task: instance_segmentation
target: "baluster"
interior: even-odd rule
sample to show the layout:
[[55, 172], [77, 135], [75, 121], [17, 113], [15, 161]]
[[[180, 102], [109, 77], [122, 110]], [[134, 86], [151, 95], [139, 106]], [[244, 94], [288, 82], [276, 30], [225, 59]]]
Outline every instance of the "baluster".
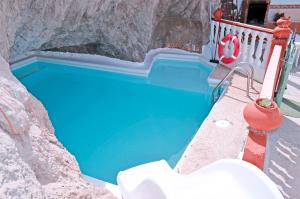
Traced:
[[214, 43], [214, 36], [215, 34], [214, 29], [215, 25], [214, 21], [212, 21], [210, 33], [210, 45], [212, 48], [212, 44]]
[[218, 43], [218, 38], [219, 40], [218, 36], [219, 37], [220, 26], [220, 22], [217, 22], [216, 25], [215, 40], [215, 44]]
[[216, 29], [217, 25], [217, 22], [213, 21], [212, 22], [211, 30], [210, 39], [210, 48], [212, 51], [213, 53], [215, 49], [216, 36], [217, 28]]
[[262, 62], [261, 60], [263, 48], [263, 44], [264, 40], [266, 37], [266, 33], [262, 32], [260, 32], [258, 36], [259, 38], [259, 43], [257, 47], [256, 53], [255, 54], [255, 58], [254, 62], [257, 67], [262, 68], [261, 64]]
[[[224, 55], [226, 56], [230, 55], [231, 52], [229, 51], [231, 51], [229, 47], [229, 43], [231, 42], [227, 42], [225, 45], [224, 51]], [[225, 36], [230, 33], [231, 24], [230, 26], [230, 24], [226, 24], [225, 26], [225, 30], [224, 35]]]
[[267, 34], [266, 39], [267, 39], [267, 43], [264, 46], [264, 50], [263, 59], [262, 66], [265, 70], [266, 66], [269, 56], [270, 50], [272, 42], [273, 36], [272, 34]]
[[234, 35], [236, 35], [237, 26], [231, 26], [231, 33]]
[[220, 27], [221, 29], [219, 41], [221, 41], [223, 39], [224, 35], [225, 24], [224, 23], [220, 23]]
[[[231, 25], [230, 28], [230, 33], [234, 35], [236, 35], [236, 32], [237, 26], [235, 26]], [[234, 49], [233, 45], [230, 49], [230, 55], [233, 54], [234, 50]]]
[[239, 54], [241, 57], [242, 60], [242, 53], [244, 45], [243, 47], [242, 42], [242, 40], [244, 29], [243, 27], [238, 27], [237, 30], [238, 31], [237, 35], [239, 39], [240, 45], [240, 52]]
[[258, 34], [258, 32], [256, 31], [252, 31], [251, 34], [252, 35], [251, 40], [249, 54], [248, 53], [249, 58], [249, 62], [252, 63], [254, 62], [254, 57], [253, 57], [255, 50], [256, 39]]
[[219, 22], [213, 21], [213, 23], [212, 30], [211, 30], [213, 33], [213, 38], [212, 38], [214, 45], [216, 42], [217, 38], [215, 37], [217, 37]]
[[244, 33], [245, 34], [243, 44], [243, 48], [242, 55], [243, 59], [241, 60], [246, 61], [247, 61], [248, 57], [248, 52], [247, 54], [248, 50], [248, 45], [249, 47], [248, 43], [249, 35], [251, 31], [250, 29], [246, 29]]
[[226, 28], [224, 33], [224, 37], [225, 36], [230, 33], [231, 24], [230, 26], [230, 24], [226, 24], [225, 27]]
[[[219, 39], [215, 42], [219, 42], [223, 39], [224, 35], [224, 32], [225, 24], [220, 22], [218, 28], [219, 31], [220, 29], [219, 37], [216, 38]], [[219, 55], [220, 54], [216, 53], [216, 58], [219, 59]], [[214, 47], [217, 48], [217, 45]]]
[[215, 37], [214, 48], [213, 46], [214, 52], [213, 50], [214, 54], [216, 51], [215, 59], [219, 59], [219, 55], [218, 55], [217, 51], [216, 47], [217, 48], [221, 33], [220, 34], [221, 29], [220, 31], [221, 27], [220, 29], [221, 24], [222, 23], [218, 22], [216, 24], [216, 30]]

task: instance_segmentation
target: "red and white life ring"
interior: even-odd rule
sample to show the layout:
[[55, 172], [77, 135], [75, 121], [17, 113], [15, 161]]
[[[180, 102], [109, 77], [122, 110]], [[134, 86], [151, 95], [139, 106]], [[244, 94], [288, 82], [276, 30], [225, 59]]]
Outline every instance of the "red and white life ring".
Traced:
[[[225, 64], [229, 64], [235, 61], [237, 58], [239, 54], [240, 48], [240, 43], [238, 37], [234, 35], [230, 34], [229, 34], [225, 36], [219, 44], [218, 47], [218, 52], [220, 59], [221, 62]], [[230, 42], [228, 41], [232, 41], [232, 42], [234, 46], [234, 50], [233, 54], [229, 57], [225, 57], [224, 52], [224, 50], [226, 42]]]

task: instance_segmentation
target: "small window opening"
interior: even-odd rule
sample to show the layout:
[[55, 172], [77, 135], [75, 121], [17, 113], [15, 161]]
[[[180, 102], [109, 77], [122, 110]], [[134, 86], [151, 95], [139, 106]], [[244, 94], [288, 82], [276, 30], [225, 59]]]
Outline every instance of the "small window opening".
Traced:
[[252, 2], [254, 3], [250, 3], [248, 10], [247, 23], [250, 24], [254, 25], [263, 26], [264, 24], [265, 17], [267, 10], [267, 8], [268, 4], [264, 2]]

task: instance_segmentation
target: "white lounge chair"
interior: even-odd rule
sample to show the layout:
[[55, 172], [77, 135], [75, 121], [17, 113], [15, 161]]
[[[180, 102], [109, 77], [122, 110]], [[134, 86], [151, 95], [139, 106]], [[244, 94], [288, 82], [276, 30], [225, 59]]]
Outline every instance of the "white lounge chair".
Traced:
[[253, 165], [242, 160], [230, 159], [226, 159], [215, 162], [188, 175], [182, 175], [177, 173], [171, 169], [167, 162], [163, 160], [142, 165], [123, 171], [119, 172], [117, 180], [121, 193], [124, 199], [284, 199], [274, 183], [260, 170]]

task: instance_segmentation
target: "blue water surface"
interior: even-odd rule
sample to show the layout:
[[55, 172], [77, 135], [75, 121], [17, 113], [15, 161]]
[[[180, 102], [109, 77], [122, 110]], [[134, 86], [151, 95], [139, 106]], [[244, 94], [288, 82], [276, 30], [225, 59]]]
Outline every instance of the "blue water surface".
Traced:
[[83, 173], [90, 176], [116, 184], [116, 176], [119, 171], [147, 162], [165, 159], [173, 167], [175, 166], [187, 146], [208, 114], [211, 108], [210, 97], [211, 89], [208, 84], [207, 79], [212, 69], [199, 62], [193, 61], [163, 60], [155, 61], [150, 76], [145, 77], [121, 74], [86, 68], [82, 66], [76, 67], [42, 61], [37, 61], [12, 71], [34, 96], [42, 102], [48, 111], [51, 120], [54, 126], [56, 135], [66, 148], [76, 157]]

